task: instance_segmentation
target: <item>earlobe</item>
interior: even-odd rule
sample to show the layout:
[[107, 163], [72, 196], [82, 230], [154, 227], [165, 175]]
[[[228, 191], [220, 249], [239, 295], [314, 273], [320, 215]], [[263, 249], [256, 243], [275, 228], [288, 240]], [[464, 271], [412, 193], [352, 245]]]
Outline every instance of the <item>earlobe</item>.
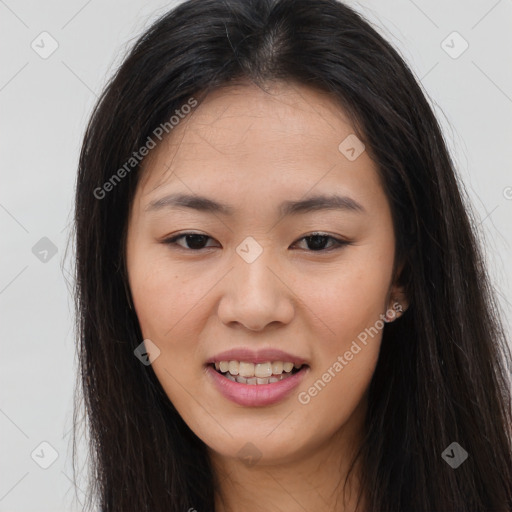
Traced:
[[391, 322], [402, 316], [409, 307], [409, 303], [406, 295], [404, 291], [400, 287], [400, 289], [392, 291], [390, 301], [386, 312], [384, 316], [384, 320], [387, 324]]
[[395, 274], [395, 277], [392, 285], [389, 291], [389, 302], [387, 306], [387, 309], [384, 315], [384, 322], [389, 323], [402, 316], [409, 307], [409, 301], [406, 293], [405, 292], [405, 287], [403, 283], [403, 273], [406, 261], [407, 260], [402, 260]]

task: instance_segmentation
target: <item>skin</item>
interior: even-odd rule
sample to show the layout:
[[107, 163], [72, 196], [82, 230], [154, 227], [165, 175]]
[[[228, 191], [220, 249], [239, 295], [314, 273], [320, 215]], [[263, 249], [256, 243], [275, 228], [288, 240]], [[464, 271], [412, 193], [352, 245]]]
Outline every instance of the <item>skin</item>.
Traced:
[[[360, 443], [367, 402], [367, 392], [378, 358], [382, 330], [375, 335], [322, 390], [305, 405], [298, 400], [298, 393], [306, 391], [348, 350], [360, 333], [377, 322], [398, 301], [405, 310], [407, 302], [393, 275], [395, 237], [389, 203], [378, 176], [377, 168], [366, 150], [352, 162], [338, 150], [339, 143], [355, 131], [340, 106], [324, 93], [298, 84], [273, 83], [263, 90], [248, 82], [214, 91], [148, 155], [130, 212], [126, 250], [130, 290], [144, 338], [152, 341], [161, 352], [151, 365], [165, 392], [187, 424], [207, 446], [219, 484], [215, 510], [280, 511], [355, 510], [358, 466], [347, 484], [347, 495], [336, 502], [352, 455]], [[211, 385], [204, 363], [216, 353], [236, 347], [278, 348], [305, 358], [310, 368], [302, 384], [281, 402], [265, 407], [242, 407], [225, 398]], [[346, 195], [363, 205], [364, 212], [341, 210], [315, 211], [283, 218], [276, 208], [283, 200], [298, 200], [317, 193]], [[232, 216], [186, 209], [146, 209], [154, 201], [174, 192], [203, 195], [234, 208]], [[235, 249], [250, 235], [264, 250], [252, 264], [241, 258]], [[210, 237], [194, 252], [183, 237], [170, 246], [163, 241], [171, 236], [190, 231]], [[351, 242], [336, 249], [332, 239], [324, 239], [324, 251], [314, 251], [315, 245], [303, 238], [317, 231]], [[256, 447], [261, 458], [251, 467], [237, 453], [249, 442]]]

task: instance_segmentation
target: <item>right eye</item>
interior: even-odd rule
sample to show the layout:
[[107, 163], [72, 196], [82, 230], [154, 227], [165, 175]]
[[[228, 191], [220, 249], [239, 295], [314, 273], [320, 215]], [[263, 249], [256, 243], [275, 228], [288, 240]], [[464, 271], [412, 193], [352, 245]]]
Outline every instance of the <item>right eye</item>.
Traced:
[[[198, 251], [205, 248], [212, 247], [210, 246], [204, 246], [208, 239], [213, 240], [213, 238], [203, 234], [193, 233], [189, 232], [185, 232], [174, 236], [170, 238], [165, 239], [162, 243], [170, 245], [177, 245], [182, 248], [188, 250], [194, 251]], [[186, 246], [184, 246], [176, 241], [184, 238]]]

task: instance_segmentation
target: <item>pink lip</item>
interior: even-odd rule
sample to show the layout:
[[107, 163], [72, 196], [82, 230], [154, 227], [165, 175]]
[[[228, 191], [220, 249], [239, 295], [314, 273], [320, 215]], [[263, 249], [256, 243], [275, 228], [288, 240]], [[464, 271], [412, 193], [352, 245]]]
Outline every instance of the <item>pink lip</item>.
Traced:
[[[309, 366], [305, 366], [298, 372], [278, 382], [260, 385], [250, 385], [231, 381], [215, 370], [210, 364], [206, 369], [207, 373], [212, 380], [217, 389], [228, 399], [240, 405], [252, 407], [270, 405], [280, 401], [290, 394], [292, 390], [298, 386], [309, 370]], [[269, 361], [268, 358], [259, 362]], [[276, 360], [283, 360], [278, 358]]]
[[214, 356], [205, 363], [209, 364], [222, 361], [232, 361], [230, 360], [258, 363], [271, 362], [275, 361], [292, 362], [298, 364], [307, 364], [306, 360], [298, 356], [276, 349], [263, 349], [255, 351], [248, 348], [241, 348], [237, 349], [233, 349], [219, 353]]

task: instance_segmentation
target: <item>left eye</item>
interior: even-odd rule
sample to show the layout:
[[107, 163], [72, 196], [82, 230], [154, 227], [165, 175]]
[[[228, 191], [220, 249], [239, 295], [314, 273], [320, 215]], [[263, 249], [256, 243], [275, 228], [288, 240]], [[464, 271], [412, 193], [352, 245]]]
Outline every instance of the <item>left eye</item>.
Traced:
[[[327, 234], [321, 233], [313, 233], [300, 239], [301, 240], [306, 240], [308, 244], [312, 246], [310, 250], [315, 252], [322, 251], [327, 251], [342, 247], [349, 244], [348, 241], [339, 239]], [[328, 241], [332, 241], [332, 245], [326, 249], [325, 246]]]
[[[350, 244], [350, 242], [336, 238], [328, 234], [315, 232], [298, 240], [300, 241], [305, 240], [310, 247], [309, 250], [313, 252], [328, 251], [345, 246]], [[208, 239], [212, 240], [214, 239], [206, 235], [193, 233], [183, 233], [164, 240], [163, 243], [170, 245], [177, 245], [180, 247], [194, 251], [198, 251], [213, 246], [204, 246]], [[187, 245], [187, 248], [176, 242], [181, 239], [184, 239]], [[325, 247], [330, 240], [333, 244], [327, 248]]]

